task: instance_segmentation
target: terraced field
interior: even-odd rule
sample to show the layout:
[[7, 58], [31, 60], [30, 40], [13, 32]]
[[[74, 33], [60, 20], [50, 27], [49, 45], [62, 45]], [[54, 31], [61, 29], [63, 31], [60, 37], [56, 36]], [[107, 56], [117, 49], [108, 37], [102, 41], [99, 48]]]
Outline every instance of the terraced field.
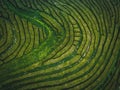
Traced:
[[0, 90], [120, 90], [120, 0], [0, 0]]

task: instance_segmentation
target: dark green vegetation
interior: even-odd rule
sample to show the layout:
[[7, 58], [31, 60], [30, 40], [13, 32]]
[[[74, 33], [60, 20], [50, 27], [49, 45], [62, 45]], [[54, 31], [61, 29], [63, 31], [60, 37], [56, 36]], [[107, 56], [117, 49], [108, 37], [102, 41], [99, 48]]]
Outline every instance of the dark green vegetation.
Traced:
[[120, 90], [120, 43], [120, 0], [0, 0], [0, 90], [62, 90], [98, 90]]

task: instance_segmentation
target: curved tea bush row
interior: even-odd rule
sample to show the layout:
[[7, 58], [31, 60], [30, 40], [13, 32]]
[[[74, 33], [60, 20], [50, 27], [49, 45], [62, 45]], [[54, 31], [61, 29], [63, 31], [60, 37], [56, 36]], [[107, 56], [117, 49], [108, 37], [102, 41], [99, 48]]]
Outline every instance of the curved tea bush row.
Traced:
[[3, 90], [65, 90], [118, 90], [120, 87], [120, 79], [119, 75], [120, 71], [120, 9], [120, 1], [118, 0], [73, 0], [12, 0], [1, 0], [0, 3], [0, 39], [0, 89]]

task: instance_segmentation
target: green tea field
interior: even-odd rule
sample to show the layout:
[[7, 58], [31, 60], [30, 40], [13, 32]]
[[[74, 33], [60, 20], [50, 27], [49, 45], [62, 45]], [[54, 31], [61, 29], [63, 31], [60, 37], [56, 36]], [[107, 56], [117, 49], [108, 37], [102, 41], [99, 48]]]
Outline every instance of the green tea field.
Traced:
[[0, 0], [0, 90], [120, 90], [120, 0]]

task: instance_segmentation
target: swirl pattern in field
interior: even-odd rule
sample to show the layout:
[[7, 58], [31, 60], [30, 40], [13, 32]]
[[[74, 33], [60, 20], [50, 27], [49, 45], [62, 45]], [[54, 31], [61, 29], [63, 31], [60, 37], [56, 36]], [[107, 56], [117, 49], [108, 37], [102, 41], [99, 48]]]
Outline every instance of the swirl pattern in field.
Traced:
[[0, 0], [0, 90], [119, 90], [120, 88], [120, 27], [120, 0], [58, 0]]

